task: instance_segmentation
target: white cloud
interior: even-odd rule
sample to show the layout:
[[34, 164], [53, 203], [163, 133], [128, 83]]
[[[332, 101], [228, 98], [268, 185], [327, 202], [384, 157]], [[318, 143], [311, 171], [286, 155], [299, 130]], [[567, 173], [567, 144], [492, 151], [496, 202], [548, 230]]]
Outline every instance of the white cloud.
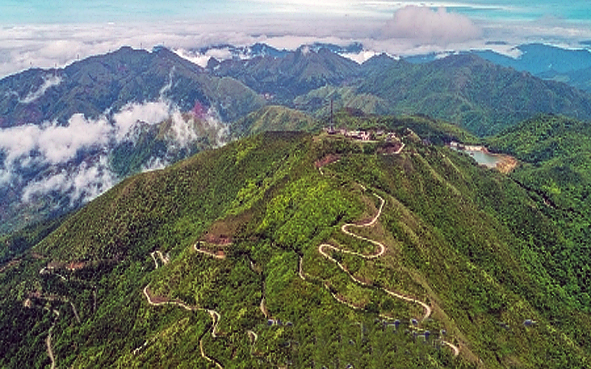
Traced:
[[44, 81], [42, 85], [35, 91], [31, 91], [24, 99], [20, 100], [20, 103], [28, 104], [34, 101], [43, 96], [48, 89], [52, 87], [58, 86], [62, 81], [61, 77], [54, 75], [44, 77]]
[[179, 110], [175, 110], [172, 114], [171, 118], [172, 124], [171, 123], [172, 137], [174, 138], [174, 142], [181, 147], [187, 147], [188, 143], [193, 141], [197, 139], [197, 135], [193, 127], [195, 121], [191, 120], [186, 121]]
[[0, 149], [7, 153], [6, 161], [10, 163], [20, 158], [29, 156], [32, 151], [38, 151], [47, 163], [54, 164], [66, 162], [74, 158], [78, 150], [95, 146], [105, 146], [108, 141], [110, 132], [112, 128], [106, 119], [88, 120], [80, 114], [74, 114], [64, 127], [56, 123], [47, 123], [40, 126], [29, 124], [0, 130]]
[[87, 202], [95, 198], [116, 184], [119, 180], [114, 173], [109, 169], [107, 157], [103, 155], [97, 160], [88, 162], [83, 162], [80, 166], [65, 168], [58, 172], [38, 180], [29, 183], [23, 190], [22, 198], [24, 202], [30, 202], [40, 196], [44, 196], [52, 192], [70, 195], [70, 202], [72, 205], [80, 201]]
[[120, 143], [129, 134], [133, 126], [139, 122], [142, 122], [151, 125], [159, 123], [165, 120], [170, 114], [170, 103], [160, 99], [159, 101], [143, 103], [144, 104], [132, 103], [128, 104], [121, 109], [118, 113], [114, 114], [113, 119], [115, 123], [115, 139]]
[[179, 56], [188, 60], [204, 68], [208, 65], [207, 64], [212, 57], [220, 61], [230, 59], [233, 57], [232, 52], [228, 48], [212, 49], [208, 50], [203, 54], [196, 52], [192, 52], [181, 48], [174, 51], [179, 55]]
[[[119, 179], [109, 166], [108, 155], [111, 149], [124, 141], [129, 141], [134, 144], [145, 126], [156, 125], [170, 118], [170, 129], [165, 136], [169, 148], [164, 158], [153, 157], [143, 167], [144, 171], [160, 169], [166, 166], [178, 154], [178, 150], [185, 149], [202, 136], [214, 137], [213, 146], [225, 144], [228, 134], [228, 127], [220, 121], [215, 111], [211, 109], [201, 121], [189, 114], [182, 114], [179, 108], [170, 101], [161, 99], [157, 101], [142, 103], [130, 103], [117, 112], [111, 115], [107, 112], [97, 119], [87, 119], [81, 114], [74, 114], [65, 125], [60, 125], [55, 122], [38, 125], [29, 124], [10, 128], [0, 129], [0, 185], [4, 186], [13, 183], [23, 183], [22, 201], [30, 202], [54, 192], [69, 196], [71, 204], [90, 201], [117, 183]], [[23, 170], [30, 172], [39, 171], [39, 175], [27, 183], [21, 174]], [[80, 150], [91, 150], [91, 155], [86, 157], [78, 164]]]
[[0, 169], [0, 186], [2, 186], [6, 185], [10, 183], [12, 179], [12, 173], [10, 170], [4, 169]]
[[[467, 2], [429, 2], [407, 1], [393, 2], [382, 0], [340, 2], [335, 0], [325, 6], [346, 8], [347, 12], [328, 12], [324, 15], [275, 13], [271, 16], [211, 17], [198, 22], [184, 21], [167, 22], [159, 21], [140, 23], [25, 25], [14, 27], [0, 27], [0, 77], [32, 67], [51, 68], [55, 66], [61, 67], [79, 59], [116, 50], [122, 46], [151, 49], [159, 44], [179, 51], [180, 55], [204, 67], [211, 55], [223, 59], [227, 56], [227, 51], [215, 51], [223, 54], [195, 54], [188, 51], [211, 45], [228, 44], [244, 46], [262, 42], [278, 48], [295, 49], [301, 45], [318, 41], [346, 45], [358, 40], [369, 50], [378, 53], [385, 52], [398, 55], [409, 55], [421, 49], [432, 51], [465, 50], [473, 47], [484, 48], [487, 40], [506, 41], [514, 46], [525, 42], [539, 42], [567, 44], [575, 47], [579, 41], [591, 39], [591, 27], [586, 23], [554, 18], [543, 18], [534, 22], [525, 20], [518, 21], [490, 19], [481, 16], [488, 11], [523, 12], [504, 6], [473, 5]], [[419, 25], [409, 23], [408, 4], [425, 6], [414, 8], [424, 22]], [[465, 9], [477, 9], [479, 16], [470, 20], [466, 16], [455, 13]], [[395, 12], [400, 15], [406, 23], [395, 24], [391, 15]], [[446, 7], [450, 10], [443, 14], [430, 9], [441, 6]], [[457, 30], [462, 23], [466, 26], [465, 31]], [[478, 37], [476, 30], [481, 30], [482, 37]], [[451, 29], [441, 28], [451, 23]], [[460, 21], [454, 24], [455, 15]]]
[[147, 172], [164, 169], [164, 168], [170, 164], [167, 160], [161, 158], [153, 157], [147, 162], [147, 163], [142, 166], [142, 172]]
[[393, 38], [398, 38], [407, 39], [419, 44], [439, 44], [446, 45], [463, 42], [479, 38], [482, 34], [481, 29], [474, 24], [468, 17], [454, 13], [450, 13], [444, 8], [440, 8], [434, 11], [427, 7], [407, 6], [396, 11], [392, 20], [388, 21], [385, 26], [381, 29], [381, 37], [386, 39]]
[[49, 177], [31, 183], [26, 186], [23, 190], [23, 195], [22, 197], [24, 202], [30, 202], [33, 196], [40, 194], [44, 194], [48, 193], [52, 191], [63, 192], [69, 188], [70, 186], [68, 182], [68, 176], [65, 170], [60, 172]]
[[372, 58], [374, 56], [379, 54], [374, 51], [370, 50], [364, 50], [358, 53], [350, 53], [342, 54], [342, 56], [350, 59], [358, 63], [359, 64], [361, 64], [368, 60]]

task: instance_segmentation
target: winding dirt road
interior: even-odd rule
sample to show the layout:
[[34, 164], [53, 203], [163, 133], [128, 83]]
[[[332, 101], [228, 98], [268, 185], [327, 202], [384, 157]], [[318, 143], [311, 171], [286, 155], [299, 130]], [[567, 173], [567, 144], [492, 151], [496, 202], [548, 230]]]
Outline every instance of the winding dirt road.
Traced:
[[460, 351], [460, 349], [456, 346], [449, 342], [442, 340], [441, 342], [445, 345], [446, 345], [452, 349], [454, 353], [454, 357], [457, 357], [459, 355]]
[[[375, 225], [382, 213], [385, 201], [381, 196], [374, 194], [381, 202], [377, 213], [369, 222], [362, 224], [358, 224], [348, 223], [341, 226], [341, 231], [345, 234], [352, 237], [369, 242], [378, 247], [377, 252], [369, 255], [339, 248], [329, 244], [322, 244], [318, 246], [318, 252], [324, 257], [333, 262], [355, 282], [364, 286], [372, 286], [372, 285], [354, 276], [338, 261], [333, 258], [326, 250], [332, 250], [338, 252], [357, 256], [367, 260], [374, 259], [383, 256], [386, 250], [385, 245], [380, 242], [364, 237], [360, 236], [349, 231], [349, 227], [360, 228], [367, 228]], [[421, 322], [429, 318], [432, 312], [432, 308], [424, 302], [397, 292], [385, 288], [381, 288], [384, 292], [393, 297], [409, 302], [420, 305], [424, 309], [424, 313]], [[331, 290], [328, 285], [324, 284], [335, 300], [355, 310], [360, 310], [361, 308], [350, 303], [341, 298]], [[441, 340], [443, 344], [451, 348], [456, 358], [461, 351], [458, 347], [447, 341]], [[299, 275], [302, 280], [306, 280], [302, 267], [302, 258], [300, 257], [298, 271]], [[366, 187], [360, 184], [361, 188], [366, 192]]]
[[[322, 244], [318, 246], [319, 253], [331, 261], [337, 264], [341, 270], [347, 273], [352, 280], [357, 283], [366, 286], [370, 286], [370, 284], [353, 276], [342, 264], [333, 258], [326, 252], [323, 250], [328, 249], [347, 254], [355, 255], [368, 260], [377, 258], [383, 256], [386, 249], [385, 245], [380, 242], [364, 237], [358, 235], [353, 233], [348, 230], [349, 227], [362, 228], [370, 227], [375, 225], [381, 215], [385, 202], [385, 201], [381, 196], [374, 194], [381, 202], [378, 212], [369, 222], [362, 224], [357, 224], [349, 223], [342, 225], [341, 230], [344, 233], [352, 237], [372, 243], [378, 247], [378, 252], [370, 255], [359, 253], [339, 248], [329, 244]], [[410, 302], [415, 303], [423, 307], [424, 311], [425, 311], [421, 321], [426, 320], [431, 315], [432, 311], [431, 307], [425, 303], [421, 301], [387, 289], [383, 288], [384, 292], [394, 297]], [[365, 190], [364, 186], [361, 187]]]
[[155, 256], [155, 252], [151, 252], [153, 253], [150, 253], [150, 255], [152, 258], [155, 264], [155, 269], [158, 269], [159, 266], [157, 260]]
[[48, 332], [48, 335], [46, 339], [47, 352], [51, 362], [51, 369], [55, 369], [56, 365], [56, 362], [54, 354], [52, 348], [51, 344], [51, 340], [52, 332], [56, 324], [57, 320], [59, 317], [59, 311], [55, 310], [51, 311], [56, 315], [56, 317], [53, 323]]
[[[172, 305], [177, 306], [189, 311], [206, 311], [210, 316], [213, 322], [211, 332], [212, 337], [216, 339], [219, 321], [221, 320], [221, 316], [217, 311], [195, 306], [191, 306], [179, 301], [161, 301], [155, 302], [149, 292], [149, 284], [143, 288], [143, 293], [146, 298], [150, 306], [159, 306]], [[218, 369], [223, 369], [223, 366], [216, 360], [206, 355], [206, 354], [203, 348], [203, 337], [201, 337], [199, 344], [201, 357], [206, 360], [215, 364]], [[158, 253], [161, 260], [164, 264], [168, 264], [168, 258], [164, 258], [161, 252], [157, 251], [150, 254], [155, 262], [156, 268], [158, 268], [158, 264], [154, 254]], [[144, 345], [134, 350], [134, 354], [146, 346], [148, 341]], [[53, 365], [51, 369], [55, 369]], [[198, 251], [195, 244], [195, 249]]]
[[165, 257], [162, 253], [162, 252], [158, 250], [158, 251], [155, 252], [159, 257], [163, 264], [165, 265], [169, 263], [169, 257], [167, 256]]

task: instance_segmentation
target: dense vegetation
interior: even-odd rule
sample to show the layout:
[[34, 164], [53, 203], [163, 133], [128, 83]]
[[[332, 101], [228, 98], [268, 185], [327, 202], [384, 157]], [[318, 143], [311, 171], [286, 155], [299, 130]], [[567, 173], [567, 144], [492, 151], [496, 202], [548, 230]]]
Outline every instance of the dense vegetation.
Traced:
[[540, 79], [530, 74], [494, 64], [473, 54], [454, 55], [425, 64], [413, 64], [403, 60], [395, 60], [385, 55], [379, 55], [359, 65], [326, 49], [306, 52], [304, 47], [281, 56], [263, 56], [248, 60], [227, 60], [221, 63], [214, 63], [207, 69], [214, 75], [235, 78], [254, 90], [267, 96], [272, 103], [296, 108], [313, 114], [326, 116], [332, 99], [337, 108], [356, 108], [372, 114], [425, 114], [457, 124], [479, 136], [492, 135], [538, 113], [557, 113], [587, 119], [591, 117], [591, 107], [589, 94], [560, 82]]
[[279, 106], [268, 106], [250, 114], [238, 121], [233, 123], [230, 127], [233, 137], [245, 137], [265, 131], [309, 131], [318, 129], [320, 122], [313, 118], [299, 111]]
[[[45, 339], [51, 327], [53, 351], [59, 367], [215, 367], [201, 352], [225, 368], [289, 367], [346, 368], [478, 367], [480, 360], [486, 367], [575, 368], [589, 366], [591, 318], [581, 307], [578, 294], [564, 284], [559, 273], [561, 266], [547, 261], [554, 248], [569, 239], [569, 232], [533, 198], [529, 189], [503, 174], [478, 167], [468, 156], [434, 145], [469, 136], [453, 128], [422, 117], [395, 118], [357, 117], [337, 113], [337, 126], [374, 127], [396, 131], [406, 145], [399, 155], [379, 155], [381, 143], [362, 143], [336, 136], [295, 133], [266, 133], [200, 154], [164, 170], [130, 177], [71, 217], [29, 251], [0, 266], [0, 367], [48, 366]], [[365, 254], [375, 253], [375, 245], [343, 234], [341, 225], [372, 218], [380, 204], [374, 194], [386, 199], [378, 225], [354, 232], [386, 244], [385, 255], [371, 260], [335, 251], [332, 256], [354, 276], [367, 281], [368, 285], [357, 284], [338, 266], [318, 253], [318, 245], [324, 242]], [[421, 307], [383, 293], [387, 288], [429, 303], [435, 312], [416, 329], [409, 319], [423, 316]], [[150, 306], [143, 289], [156, 301], [181, 303], [195, 311], [176, 305]], [[442, 343], [441, 338], [461, 347], [458, 358]], [[224, 251], [222, 260], [194, 249], [197, 243], [200, 250]], [[210, 314], [196, 307], [216, 311], [221, 316], [215, 328]], [[332, 294], [354, 305], [355, 310], [336, 300]], [[399, 318], [400, 328], [384, 324]], [[267, 319], [280, 320], [281, 324], [268, 325]], [[150, 253], [160, 250], [162, 259]]]
[[547, 240], [544, 261], [546, 267], [563, 288], [563, 295], [571, 297], [573, 306], [587, 312], [591, 312], [591, 212], [591, 130], [591, 124], [564, 117], [551, 115], [535, 117], [516, 126], [489, 140], [491, 149], [514, 155], [524, 163], [510, 176], [529, 192], [536, 205], [551, 221], [557, 227], [563, 230], [564, 234]]

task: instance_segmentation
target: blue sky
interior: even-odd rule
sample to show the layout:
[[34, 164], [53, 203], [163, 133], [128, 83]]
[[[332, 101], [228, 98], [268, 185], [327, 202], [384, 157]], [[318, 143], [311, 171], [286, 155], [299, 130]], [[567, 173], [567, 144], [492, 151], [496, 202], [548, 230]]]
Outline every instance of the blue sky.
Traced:
[[210, 17], [260, 15], [311, 14], [321, 15], [346, 14], [352, 17], [359, 16], [371, 16], [375, 17], [391, 15], [396, 9], [408, 5], [441, 7], [482, 20], [532, 20], [548, 17], [556, 17], [566, 20], [591, 22], [591, 5], [588, 0], [558, 1], [554, 0], [520, 1], [499, 0], [443, 1], [334, 0], [317, 1], [303, 0], [203, 0], [199, 1], [191, 0], [164, 1], [160, 0], [68, 0], [5, 0], [0, 3], [0, 25], [24, 24], [110, 22], [126, 21], [130, 19], [141, 21], [202, 19]]
[[572, 0], [568, 1], [542, 0], [533, 1], [485, 0], [412, 1], [396, 0], [181, 0], [174, 1], [144, 0], [4, 0], [0, 2], [0, 77], [31, 67], [63, 66], [79, 58], [110, 51], [125, 45], [150, 49], [156, 45], [165, 45], [190, 57], [196, 48], [213, 44], [227, 43], [245, 45], [263, 41], [276, 47], [294, 48], [302, 44], [316, 41], [346, 44], [355, 41], [362, 42], [367, 49], [365, 54], [358, 57], [360, 61], [376, 52], [387, 52], [394, 55], [405, 55], [429, 52], [445, 52], [489, 47], [487, 41], [504, 41], [508, 46], [496, 46], [503, 52], [511, 55], [513, 46], [524, 43], [541, 42], [570, 47], [582, 47], [580, 41], [591, 40], [591, 0]]

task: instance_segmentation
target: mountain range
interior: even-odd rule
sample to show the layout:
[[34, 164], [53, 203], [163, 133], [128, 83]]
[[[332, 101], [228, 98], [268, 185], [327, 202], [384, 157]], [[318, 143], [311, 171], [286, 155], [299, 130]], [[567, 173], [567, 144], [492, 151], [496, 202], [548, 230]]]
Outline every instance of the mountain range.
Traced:
[[[424, 64], [413, 64], [381, 54], [359, 65], [339, 53], [360, 51], [361, 45], [353, 44], [347, 49], [325, 44], [303, 46], [294, 51], [278, 50], [259, 43], [247, 49], [231, 49], [251, 56], [247, 59], [233, 58], [221, 61], [212, 58], [205, 69], [162, 47], [156, 48], [150, 52], [126, 47], [114, 52], [78, 61], [63, 69], [47, 70], [32, 69], [0, 80], [0, 143], [2, 150], [0, 173], [1, 232], [9, 232], [22, 226], [77, 208], [130, 174], [161, 167], [205, 149], [215, 147], [250, 131], [244, 127], [248, 115], [268, 105], [297, 109], [317, 119], [322, 119], [343, 108], [360, 110], [365, 114], [424, 114], [456, 124], [480, 136], [492, 134], [539, 113], [556, 113], [586, 120], [591, 114], [590, 95], [561, 83], [542, 80], [525, 73], [493, 64], [473, 55], [456, 55]], [[318, 128], [324, 124], [310, 118], [296, 118], [292, 110], [284, 119], [308, 122], [290, 127]]]
[[[588, 368], [591, 358], [591, 215], [590, 96], [583, 91], [465, 53], [419, 64], [379, 54], [360, 65], [340, 55], [347, 50], [318, 45], [303, 46], [291, 52], [260, 45], [242, 49], [226, 46], [236, 57], [210, 61], [205, 69], [162, 47], [150, 51], [125, 49], [79, 61], [61, 70], [29, 70], [0, 81], [0, 367], [378, 368]], [[502, 171], [479, 166], [471, 154], [447, 146], [473, 146], [512, 164]]]
[[[587, 91], [591, 91], [591, 80], [590, 76], [591, 64], [591, 54], [586, 45], [579, 49], [566, 49], [551, 45], [535, 43], [531, 44], [518, 45], [510, 50], [513, 56], [509, 56], [490, 50], [476, 50], [459, 53], [476, 55], [499, 65], [512, 68], [518, 71], [524, 71], [542, 79], [563, 82], [573, 87]], [[413, 63], [425, 63], [434, 61], [441, 58], [440, 54], [433, 53], [429, 54], [405, 57], [406, 61]]]

